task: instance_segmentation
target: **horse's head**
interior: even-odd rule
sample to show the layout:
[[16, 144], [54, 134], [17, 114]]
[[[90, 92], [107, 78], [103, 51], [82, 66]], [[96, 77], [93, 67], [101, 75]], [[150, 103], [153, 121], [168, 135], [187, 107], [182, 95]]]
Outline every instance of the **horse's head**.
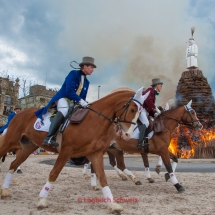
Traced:
[[130, 99], [123, 107], [116, 111], [116, 120], [118, 124], [117, 129], [117, 135], [120, 135], [123, 139], [128, 140], [131, 138], [134, 128], [135, 125], [138, 119], [139, 115], [142, 110], [142, 105], [146, 98], [148, 97], [149, 93], [149, 92], [142, 96], [143, 88], [140, 88], [133, 97], [130, 98]]
[[204, 127], [203, 126], [200, 122], [196, 114], [195, 110], [191, 107], [192, 101], [192, 99], [188, 104], [184, 106], [185, 108], [185, 110], [181, 119], [184, 123], [186, 125], [191, 128], [194, 128], [196, 130], [200, 130]]

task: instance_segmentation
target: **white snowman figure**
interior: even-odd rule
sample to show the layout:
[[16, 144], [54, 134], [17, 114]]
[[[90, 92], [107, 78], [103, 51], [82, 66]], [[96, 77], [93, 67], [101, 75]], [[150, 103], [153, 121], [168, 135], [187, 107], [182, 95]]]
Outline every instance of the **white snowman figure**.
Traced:
[[195, 30], [195, 28], [191, 28], [191, 33], [192, 37], [188, 40], [189, 46], [188, 46], [186, 51], [187, 67], [188, 69], [192, 69], [193, 67], [193, 69], [198, 68], [197, 58], [198, 54], [198, 48], [193, 37], [193, 34]]

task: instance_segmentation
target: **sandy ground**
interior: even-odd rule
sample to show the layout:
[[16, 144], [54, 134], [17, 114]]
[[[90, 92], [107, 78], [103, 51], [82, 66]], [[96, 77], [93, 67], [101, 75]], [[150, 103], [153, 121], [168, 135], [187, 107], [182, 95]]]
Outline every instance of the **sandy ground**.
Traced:
[[[8, 214], [21, 215], [31, 215], [66, 214], [64, 215], [78, 214], [97, 215], [110, 214], [105, 203], [100, 203], [80, 202], [80, 199], [99, 198], [103, 198], [102, 191], [91, 191], [90, 186], [90, 181], [85, 179], [82, 174], [82, 169], [67, 167], [63, 169], [52, 189], [48, 198], [49, 208], [39, 211], [37, 208], [39, 193], [46, 181], [49, 173], [52, 168], [51, 165], [42, 164], [38, 163], [43, 160], [56, 158], [56, 155], [43, 156], [39, 155], [31, 155], [28, 159], [22, 166], [23, 175], [15, 173], [10, 187], [11, 195], [10, 199], [0, 199], [0, 215]], [[171, 215], [169, 214], [179, 215], [183, 214], [190, 215], [211, 215], [215, 214], [215, 173], [176, 173], [177, 179], [186, 190], [184, 193], [179, 194], [172, 184], [164, 181], [164, 171], [158, 175], [152, 171], [151, 174], [156, 181], [153, 185], [148, 183], [143, 172], [133, 172], [141, 181], [144, 185], [134, 185], [132, 181], [121, 181], [114, 170], [106, 170], [107, 178], [114, 197], [125, 199], [136, 199], [138, 202], [120, 203], [124, 208], [124, 214], [164, 215]], [[15, 158], [8, 155], [0, 173], [0, 183], [2, 183], [10, 164], [10, 162]]]

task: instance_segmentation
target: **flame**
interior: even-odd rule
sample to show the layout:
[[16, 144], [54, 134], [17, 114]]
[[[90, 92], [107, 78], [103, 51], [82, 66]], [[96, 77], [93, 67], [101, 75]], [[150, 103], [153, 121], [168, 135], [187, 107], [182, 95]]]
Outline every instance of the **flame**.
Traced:
[[[202, 158], [215, 157], [214, 150], [210, 150], [215, 147], [215, 130], [214, 128], [206, 129], [202, 129], [201, 131], [195, 132], [191, 130], [190, 130], [184, 126], [180, 126], [180, 128], [177, 128], [173, 134], [170, 143], [168, 150], [181, 158]], [[184, 140], [183, 145], [180, 141], [180, 140], [183, 136]]]

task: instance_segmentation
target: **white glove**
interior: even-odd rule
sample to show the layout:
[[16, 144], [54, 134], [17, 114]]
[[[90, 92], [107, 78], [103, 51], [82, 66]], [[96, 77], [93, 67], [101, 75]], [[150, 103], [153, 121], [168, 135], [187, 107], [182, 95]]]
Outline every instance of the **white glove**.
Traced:
[[80, 105], [85, 108], [86, 107], [89, 105], [87, 102], [82, 99], [79, 101], [79, 103]]
[[155, 108], [155, 112], [154, 117], [156, 117], [161, 114], [161, 112], [156, 106]]
[[161, 114], [161, 111], [156, 107], [155, 106], [155, 111], [159, 114]]

